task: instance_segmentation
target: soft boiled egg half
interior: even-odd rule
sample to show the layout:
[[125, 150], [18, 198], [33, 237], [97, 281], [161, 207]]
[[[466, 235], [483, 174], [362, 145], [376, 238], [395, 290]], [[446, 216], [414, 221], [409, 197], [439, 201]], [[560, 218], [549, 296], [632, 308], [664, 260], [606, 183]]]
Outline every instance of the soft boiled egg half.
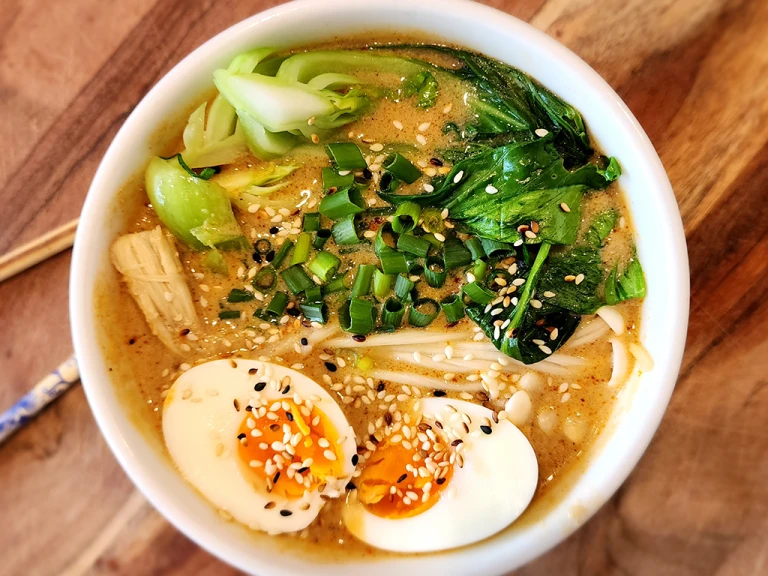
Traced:
[[163, 433], [169, 453], [182, 474], [208, 501], [246, 526], [272, 534], [302, 530], [314, 520], [327, 499], [340, 496], [354, 471], [357, 458], [354, 432], [338, 405], [322, 387], [299, 372], [275, 364], [253, 360], [234, 359], [212, 361], [196, 366], [185, 372], [175, 381], [166, 398], [163, 411]]
[[494, 422], [492, 410], [468, 402], [439, 398], [420, 399], [418, 409], [408, 418], [412, 423], [396, 422], [384, 429], [376, 449], [367, 456], [359, 477], [354, 480], [357, 490], [351, 493], [344, 514], [345, 525], [354, 536], [375, 547], [396, 552], [430, 552], [469, 544], [490, 536], [512, 523], [528, 507], [537, 486], [538, 466], [534, 451], [525, 436], [508, 420]]

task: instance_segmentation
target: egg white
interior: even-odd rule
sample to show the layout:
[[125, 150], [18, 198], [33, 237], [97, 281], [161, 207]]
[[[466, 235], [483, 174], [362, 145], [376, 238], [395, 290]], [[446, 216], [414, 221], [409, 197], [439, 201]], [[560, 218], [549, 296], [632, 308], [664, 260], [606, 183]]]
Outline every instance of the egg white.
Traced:
[[439, 495], [439, 500], [430, 508], [418, 515], [400, 519], [382, 518], [370, 512], [352, 496], [344, 510], [344, 519], [347, 529], [360, 540], [381, 549], [400, 552], [427, 552], [447, 549], [469, 544], [489, 537], [512, 523], [528, 506], [536, 489], [538, 477], [538, 466], [535, 454], [528, 440], [511, 422], [504, 420], [492, 425], [492, 434], [486, 434], [479, 429], [484, 418], [491, 418], [492, 412], [484, 407], [467, 402], [441, 398], [431, 398], [420, 401], [425, 422], [449, 422], [455, 413], [449, 405], [472, 418], [468, 434], [461, 429], [455, 435], [463, 440], [464, 467], [454, 466], [453, 476]]
[[[173, 460], [183, 475], [210, 503], [252, 529], [274, 534], [302, 530], [314, 520], [324, 503], [318, 491], [306, 492], [303, 498], [291, 500], [266, 492], [266, 487], [257, 485], [248, 473], [247, 464], [238, 459], [238, 430], [247, 413], [244, 408], [255, 399], [280, 400], [291, 399], [295, 394], [325, 414], [343, 440], [341, 447], [343, 455], [341, 477], [327, 482], [322, 495], [333, 497], [341, 495], [355, 467], [351, 460], [356, 453], [355, 435], [339, 406], [321, 386], [300, 372], [275, 364], [252, 360], [236, 359], [213, 361], [201, 364], [183, 373], [172, 386], [164, 404], [162, 424], [166, 445]], [[290, 388], [287, 394], [281, 393], [281, 383], [286, 376], [290, 377]], [[268, 382], [264, 390], [256, 392], [254, 387], [257, 382]]]

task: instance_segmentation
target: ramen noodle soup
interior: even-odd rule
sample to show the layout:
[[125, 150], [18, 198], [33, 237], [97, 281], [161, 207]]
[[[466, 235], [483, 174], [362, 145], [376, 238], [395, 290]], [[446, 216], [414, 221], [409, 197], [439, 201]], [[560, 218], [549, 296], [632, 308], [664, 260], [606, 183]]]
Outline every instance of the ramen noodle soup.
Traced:
[[579, 112], [524, 73], [480, 54], [442, 45], [352, 41], [286, 52], [256, 46], [213, 74], [214, 93], [196, 104], [183, 128], [163, 136], [166, 156], [150, 158], [139, 183], [125, 187], [119, 206], [126, 225], [110, 249], [119, 282], [104, 280], [98, 306], [116, 384], [184, 478], [227, 520], [306, 546], [316, 544], [330, 550], [406, 553], [430, 552], [471, 544], [509, 527], [576, 467], [602, 429], [632, 368], [651, 369], [651, 360], [636, 339], [645, 283], [635, 251], [631, 219], [617, 184], [621, 160], [599, 153]]

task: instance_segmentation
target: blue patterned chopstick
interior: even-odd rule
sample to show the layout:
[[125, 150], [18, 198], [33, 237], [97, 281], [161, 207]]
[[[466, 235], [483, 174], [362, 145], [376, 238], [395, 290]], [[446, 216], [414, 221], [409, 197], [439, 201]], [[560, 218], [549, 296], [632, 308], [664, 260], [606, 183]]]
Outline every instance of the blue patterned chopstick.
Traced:
[[79, 380], [79, 372], [74, 356], [66, 360], [55, 370], [38, 382], [33, 389], [0, 416], [0, 444], [22, 427], [46, 406], [60, 396], [75, 383]]

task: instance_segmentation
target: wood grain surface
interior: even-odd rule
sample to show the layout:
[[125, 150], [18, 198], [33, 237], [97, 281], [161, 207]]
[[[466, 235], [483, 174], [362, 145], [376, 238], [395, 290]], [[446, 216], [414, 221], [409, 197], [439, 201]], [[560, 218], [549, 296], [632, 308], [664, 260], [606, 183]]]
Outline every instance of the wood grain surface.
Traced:
[[[599, 513], [567, 541], [515, 574], [522, 576], [563, 575], [755, 576], [768, 574], [768, 342], [768, 86], [768, 2], [761, 0], [492, 0], [487, 2], [544, 30], [585, 59], [618, 91], [650, 136], [670, 176], [684, 220], [691, 262], [692, 304], [687, 350], [672, 403], [650, 448], [629, 480]], [[97, 164], [122, 121], [151, 86], [186, 53], [220, 30], [277, 2], [254, 0], [227, 2], [171, 0], [1, 0], [0, 15], [0, 253], [76, 217]], [[235, 572], [194, 545], [168, 524], [135, 490], [101, 439], [82, 392], [78, 386], [0, 448], [0, 573], [13, 575], [84, 574], [229, 574]], [[0, 285], [0, 410], [5, 408], [71, 352], [67, 310], [69, 253], [64, 253]]]

